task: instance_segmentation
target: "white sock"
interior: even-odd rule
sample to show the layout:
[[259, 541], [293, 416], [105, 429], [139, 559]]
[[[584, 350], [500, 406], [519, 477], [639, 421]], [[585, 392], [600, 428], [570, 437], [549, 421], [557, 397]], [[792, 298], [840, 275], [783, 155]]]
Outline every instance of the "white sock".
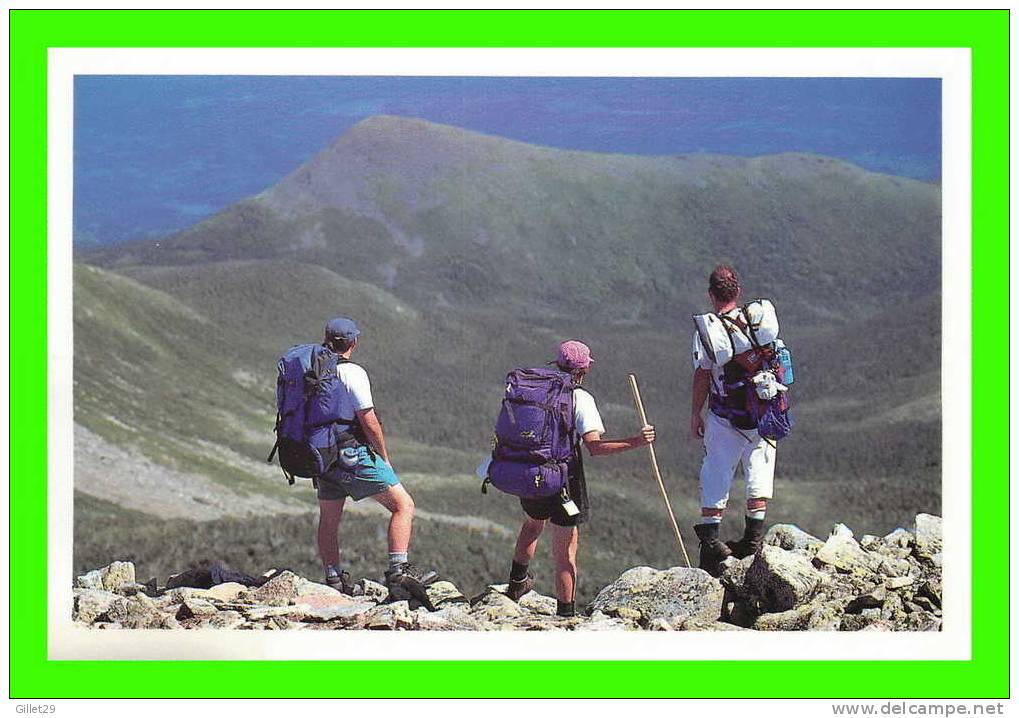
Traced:
[[392, 569], [399, 565], [408, 562], [408, 552], [389, 552], [389, 568]]
[[759, 510], [755, 511], [749, 511], [745, 514], [749, 518], [757, 520], [763, 520], [766, 514], [766, 510]]
[[705, 524], [720, 524], [722, 520], [722, 516], [702, 516], [700, 523]]

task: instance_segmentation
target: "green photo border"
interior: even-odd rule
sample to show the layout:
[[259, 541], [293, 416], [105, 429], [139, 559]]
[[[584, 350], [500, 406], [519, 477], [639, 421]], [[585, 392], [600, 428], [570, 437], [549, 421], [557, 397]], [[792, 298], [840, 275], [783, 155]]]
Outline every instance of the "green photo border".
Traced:
[[[1009, 11], [968, 11], [724, 11], [229, 11], [11, 10], [10, 15], [10, 346], [30, 349], [30, 357], [46, 357], [47, 50], [52, 47], [967, 47], [972, 51], [972, 318], [973, 346], [1002, 346], [1002, 328], [1008, 326]], [[1008, 696], [1009, 576], [1008, 391], [999, 372], [972, 372], [972, 504], [974, 509], [972, 545], [972, 661], [949, 661], [616, 661], [528, 662], [525, 669], [508, 661], [391, 661], [385, 674], [366, 661], [332, 664], [355, 681], [315, 680], [331, 665], [313, 661], [52, 661], [47, 659], [47, 470], [47, 409], [37, 380], [10, 382], [11, 427], [10, 488], [10, 696], [17, 698], [126, 697], [529, 696], [708, 697], [984, 698]], [[753, 680], [696, 680], [697, 674], [714, 675], [721, 669], [728, 675], [753, 676]], [[569, 671], [571, 680], [519, 681], [511, 676], [560, 676]]]

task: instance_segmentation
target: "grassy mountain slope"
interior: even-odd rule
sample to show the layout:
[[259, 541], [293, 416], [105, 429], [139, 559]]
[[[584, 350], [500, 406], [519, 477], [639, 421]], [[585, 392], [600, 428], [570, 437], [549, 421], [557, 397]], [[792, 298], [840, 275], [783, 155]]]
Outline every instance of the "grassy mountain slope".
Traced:
[[651, 158], [566, 151], [532, 146], [406, 118], [376, 117], [361, 122], [273, 188], [190, 229], [155, 243], [135, 243], [86, 255], [89, 262], [123, 266], [140, 263], [175, 264], [258, 257], [288, 258], [324, 265], [342, 274], [383, 286], [418, 306], [453, 306], [461, 309], [518, 307], [532, 313], [557, 314], [610, 310], [614, 318], [647, 320], [702, 299], [705, 269], [721, 258], [733, 258], [785, 300], [787, 310], [839, 317], [844, 303], [874, 305], [876, 296], [911, 297], [933, 287], [939, 275], [940, 189], [934, 185], [871, 173], [840, 161], [805, 154], [752, 158], [700, 156]]

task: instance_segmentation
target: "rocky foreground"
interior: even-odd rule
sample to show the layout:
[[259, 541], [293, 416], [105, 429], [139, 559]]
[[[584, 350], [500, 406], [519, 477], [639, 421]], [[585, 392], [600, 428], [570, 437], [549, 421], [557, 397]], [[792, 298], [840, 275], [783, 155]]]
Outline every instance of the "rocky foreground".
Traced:
[[857, 541], [849, 529], [840, 523], [824, 541], [788, 524], [775, 525], [768, 531], [763, 549], [753, 557], [727, 559], [718, 580], [700, 569], [674, 568], [659, 570], [644, 566], [630, 569], [599, 592], [583, 617], [556, 618], [556, 599], [532, 591], [516, 603], [504, 595], [505, 584], [492, 586], [470, 599], [448, 580], [429, 586], [427, 602], [390, 594], [384, 585], [362, 578], [363, 596], [352, 597], [284, 570], [257, 588], [224, 582], [207, 589], [184, 587], [160, 589], [155, 580], [138, 584], [133, 563], [118, 561], [74, 579], [73, 619], [76, 625], [102, 629], [168, 629], [325, 630], [348, 629], [405, 630], [824, 630], [937, 631], [942, 627], [941, 517], [918, 514], [913, 531], [900, 528], [883, 537], [866, 535]]

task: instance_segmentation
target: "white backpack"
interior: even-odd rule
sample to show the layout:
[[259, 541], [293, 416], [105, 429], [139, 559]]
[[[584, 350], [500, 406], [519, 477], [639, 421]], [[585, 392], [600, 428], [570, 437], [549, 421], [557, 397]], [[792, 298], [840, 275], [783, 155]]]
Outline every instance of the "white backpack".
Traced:
[[[752, 349], [755, 344], [761, 346], [771, 343], [778, 337], [779, 327], [776, 311], [771, 301], [767, 299], [756, 299], [741, 307], [740, 312], [744, 321], [747, 325], [745, 329], [727, 318], [721, 318], [712, 312], [693, 316], [693, 322], [696, 329], [696, 336], [694, 348], [694, 359], [698, 362], [705, 356], [718, 366], [722, 366], [730, 361], [735, 356]], [[728, 329], [724, 323], [729, 323]]]

